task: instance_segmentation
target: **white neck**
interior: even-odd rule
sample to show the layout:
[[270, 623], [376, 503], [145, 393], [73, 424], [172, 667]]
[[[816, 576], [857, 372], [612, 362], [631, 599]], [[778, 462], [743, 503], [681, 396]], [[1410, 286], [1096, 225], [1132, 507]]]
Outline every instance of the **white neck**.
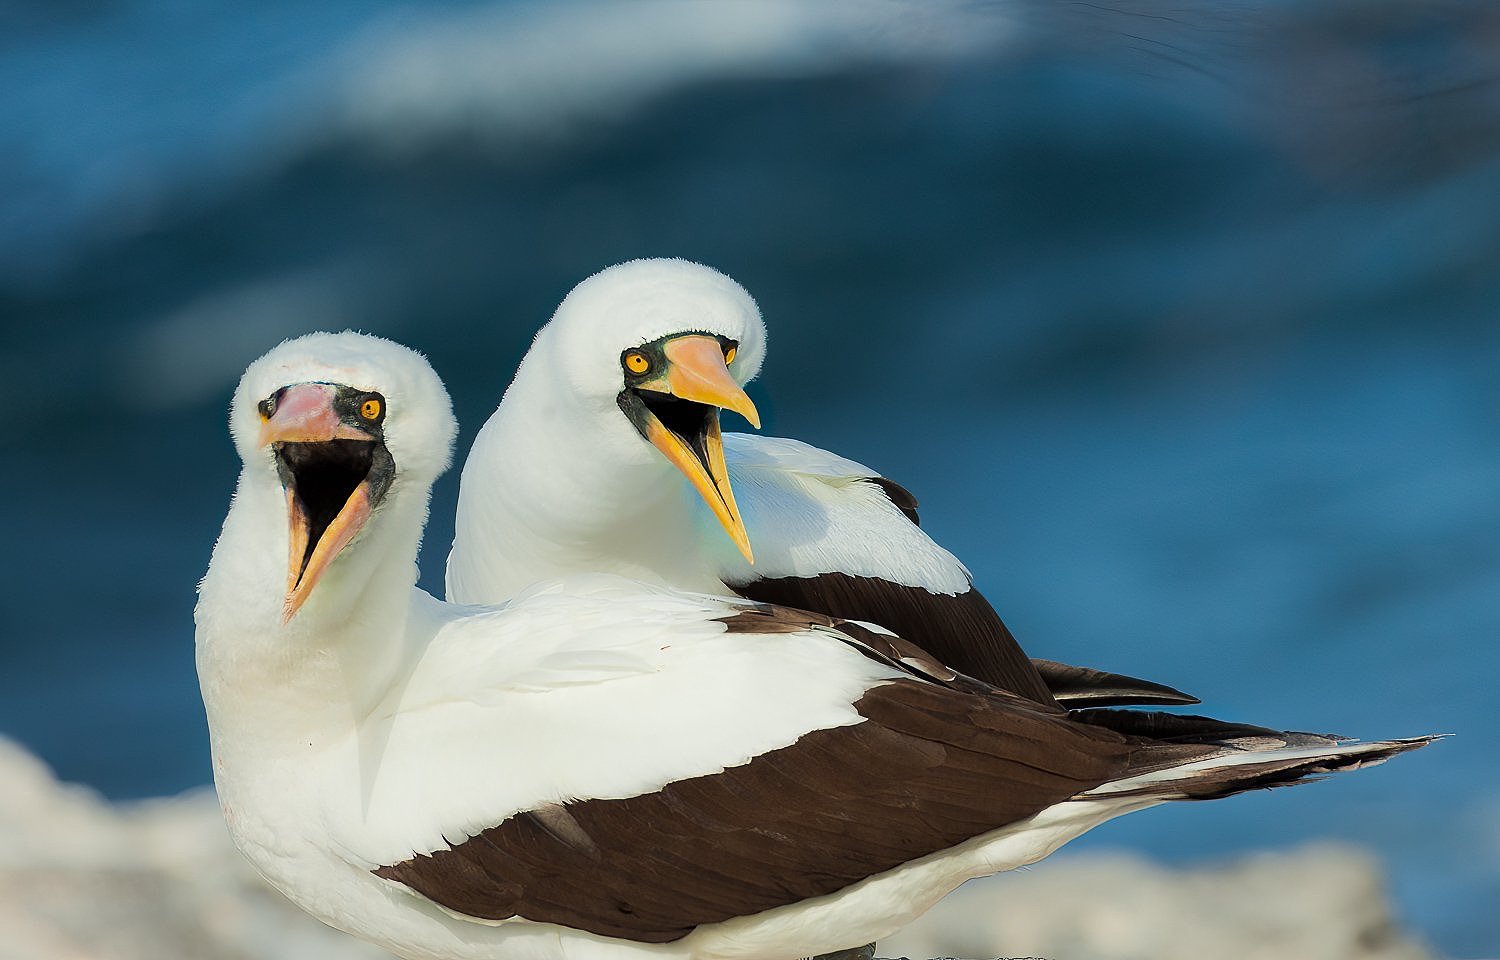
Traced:
[[502, 602], [537, 580], [582, 572], [612, 573], [644, 581], [718, 593], [725, 589], [693, 546], [703, 539], [698, 528], [708, 511], [698, 509], [698, 497], [686, 479], [640, 436], [617, 409], [587, 410], [564, 406], [558, 392], [532, 388], [532, 379], [541, 375], [533, 364], [524, 364], [498, 410], [481, 429], [463, 469], [457, 512], [455, 541], [448, 563], [448, 599], [465, 604]]
[[[201, 587], [196, 613], [198, 670], [213, 731], [255, 730], [255, 737], [236, 739], [270, 753], [289, 745], [345, 732], [357, 726], [399, 677], [416, 641], [406, 627], [416, 574], [415, 557], [426, 508], [425, 491], [393, 487], [364, 530], [332, 563], [310, 597], [289, 623], [282, 623], [282, 605], [285, 594], [288, 533], [284, 495], [272, 475], [246, 468]], [[224, 743], [215, 736], [215, 762], [224, 762]]]

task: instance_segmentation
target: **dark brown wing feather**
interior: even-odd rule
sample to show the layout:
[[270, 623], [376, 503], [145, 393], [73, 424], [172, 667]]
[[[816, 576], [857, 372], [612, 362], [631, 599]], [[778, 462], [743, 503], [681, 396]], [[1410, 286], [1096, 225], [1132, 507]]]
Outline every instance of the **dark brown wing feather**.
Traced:
[[[793, 744], [722, 771], [669, 784], [654, 793], [621, 799], [591, 799], [524, 812], [457, 844], [373, 871], [461, 914], [494, 921], [518, 916], [639, 942], [658, 943], [680, 939], [696, 927], [823, 895], [1014, 822], [1103, 783], [1224, 753], [1250, 752], [1237, 766], [1214, 766], [1110, 796], [1176, 800], [1213, 799], [1244, 791], [1291, 784], [1332, 771], [1374, 763], [1432, 742], [1427, 738], [1339, 748], [1337, 739], [1191, 717], [1112, 710], [1063, 712], [1035, 705], [1002, 691], [970, 692], [908, 678], [870, 689], [855, 705], [865, 722], [808, 733]], [[1255, 753], [1284, 746], [1321, 748], [1316, 756], [1290, 757]]]
[[1032, 662], [1052, 694], [1061, 705], [1071, 709], [1139, 705], [1189, 705], [1199, 703], [1199, 699], [1166, 685], [1122, 675], [1032, 657]]
[[992, 693], [995, 687], [954, 671], [920, 648], [900, 637], [873, 629], [861, 623], [842, 619], [811, 611], [769, 604], [756, 603], [739, 608], [736, 612], [720, 619], [729, 633], [769, 634], [802, 632], [822, 628], [831, 636], [842, 641], [865, 656], [913, 675], [949, 688], [974, 693]]
[[[904, 638], [867, 629], [860, 624], [816, 612], [766, 603], [746, 607], [724, 620], [731, 632], [794, 632], [818, 626], [835, 628], [867, 653], [924, 677], [958, 689], [974, 689], [968, 677]], [[1198, 699], [1166, 685], [1122, 675], [1032, 657], [1031, 662], [1057, 703], [1065, 709], [1152, 705], [1187, 705], [1199, 703]]]
[[1056, 705], [1043, 679], [994, 610], [976, 588], [957, 595], [940, 594], [883, 580], [837, 573], [826, 573], [808, 577], [768, 578], [728, 585], [738, 594], [752, 600], [819, 612], [840, 618], [873, 622], [911, 641], [954, 670], [1039, 703]]
[[[675, 782], [654, 793], [625, 799], [587, 800], [516, 816], [459, 844], [374, 871], [458, 912], [487, 920], [519, 916], [642, 942], [665, 942], [681, 938], [695, 927], [825, 894], [1020, 819], [1124, 773], [1137, 749], [1129, 738], [1099, 725], [1080, 724], [1002, 693], [964, 694], [912, 679], [872, 688], [856, 705], [865, 723], [808, 733], [794, 744], [715, 774]], [[1184, 757], [1199, 748], [1176, 747]]]
[[916, 498], [905, 488], [895, 482], [883, 477], [874, 477], [868, 481], [880, 487], [892, 503], [915, 525], [920, 526], [918, 511], [919, 504]]

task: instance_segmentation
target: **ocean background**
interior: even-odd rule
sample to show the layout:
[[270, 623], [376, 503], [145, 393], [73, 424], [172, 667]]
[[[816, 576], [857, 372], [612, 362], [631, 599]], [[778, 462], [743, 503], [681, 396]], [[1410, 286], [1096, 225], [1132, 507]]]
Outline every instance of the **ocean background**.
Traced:
[[[224, 422], [230, 390], [247, 362], [288, 335], [347, 326], [390, 336], [427, 352], [453, 392], [465, 446], [496, 403], [531, 335], [575, 282], [608, 264], [640, 256], [683, 256], [722, 268], [757, 296], [772, 335], [766, 372], [750, 390], [772, 434], [795, 436], [870, 464], [917, 493], [926, 529], [959, 555], [1031, 653], [1156, 678], [1198, 695], [1212, 716], [1370, 738], [1451, 731], [1456, 737], [1387, 767], [1317, 786], [1136, 815], [1094, 831], [1068, 850], [1132, 848], [1168, 863], [1209, 863], [1251, 850], [1332, 837], [1373, 848], [1386, 864], [1403, 919], [1450, 956], [1500, 954], [1500, 730], [1495, 701], [1500, 642], [1500, 4], [1433, 0], [1010, 2], [471, 2], [61, 0], [0, 3], [0, 381], [7, 435], [0, 458], [0, 725], [60, 772], [118, 799], [170, 794], [211, 780], [194, 670], [191, 606], [238, 469]], [[439, 592], [456, 494], [456, 471], [439, 483], [422, 563], [424, 585]]]

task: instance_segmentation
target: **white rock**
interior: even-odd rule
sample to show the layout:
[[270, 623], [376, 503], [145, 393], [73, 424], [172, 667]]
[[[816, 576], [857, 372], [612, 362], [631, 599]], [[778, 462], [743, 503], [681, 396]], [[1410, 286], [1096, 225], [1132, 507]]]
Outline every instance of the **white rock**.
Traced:
[[901, 933], [880, 943], [881, 957], [1035, 957], [1086, 960], [1198, 960], [1221, 957], [1248, 960], [1422, 960], [1432, 955], [1396, 926], [1375, 858], [1351, 846], [1324, 844], [1289, 852], [1260, 853], [1226, 865], [1183, 870], [1166, 868], [1130, 854], [1057, 856], [1031, 869], [969, 883]]
[[212, 791], [194, 791], [179, 797], [113, 807], [85, 787], [59, 784], [41, 763], [11, 741], [0, 738], [0, 932], [0, 960], [388, 960], [387, 954], [310, 919], [262, 882], [232, 847]]

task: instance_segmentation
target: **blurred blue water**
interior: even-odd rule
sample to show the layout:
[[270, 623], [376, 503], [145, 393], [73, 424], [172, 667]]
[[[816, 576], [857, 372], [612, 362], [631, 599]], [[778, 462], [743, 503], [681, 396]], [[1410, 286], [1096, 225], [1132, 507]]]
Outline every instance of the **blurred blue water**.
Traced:
[[[758, 296], [772, 332], [770, 364], [754, 394], [772, 432], [798, 436], [872, 464], [919, 494], [925, 525], [962, 557], [1030, 650], [1160, 679], [1196, 693], [1215, 716], [1370, 737], [1452, 730], [1461, 736], [1384, 769], [1311, 788], [1128, 818], [1083, 839], [1186, 862], [1327, 835], [1375, 846], [1388, 861], [1403, 913], [1447, 952], [1475, 956], [1500, 949], [1500, 776], [1491, 706], [1500, 622], [1500, 12], [1482, 3], [842, 6], [837, 16], [794, 4], [602, 5], [131, 2], [0, 6], [0, 165], [11, 187], [0, 200], [0, 376], [10, 405], [0, 519], [12, 537], [0, 595], [0, 731], [19, 737], [67, 776], [123, 798], [172, 792], [210, 778], [192, 663], [191, 604], [237, 470], [222, 416], [239, 370], [283, 335], [353, 325], [418, 345], [450, 382], [467, 441], [495, 403], [531, 333], [573, 283], [607, 263], [642, 255], [685, 255], [726, 269]], [[437, 589], [457, 481], [439, 487], [423, 580]]]

